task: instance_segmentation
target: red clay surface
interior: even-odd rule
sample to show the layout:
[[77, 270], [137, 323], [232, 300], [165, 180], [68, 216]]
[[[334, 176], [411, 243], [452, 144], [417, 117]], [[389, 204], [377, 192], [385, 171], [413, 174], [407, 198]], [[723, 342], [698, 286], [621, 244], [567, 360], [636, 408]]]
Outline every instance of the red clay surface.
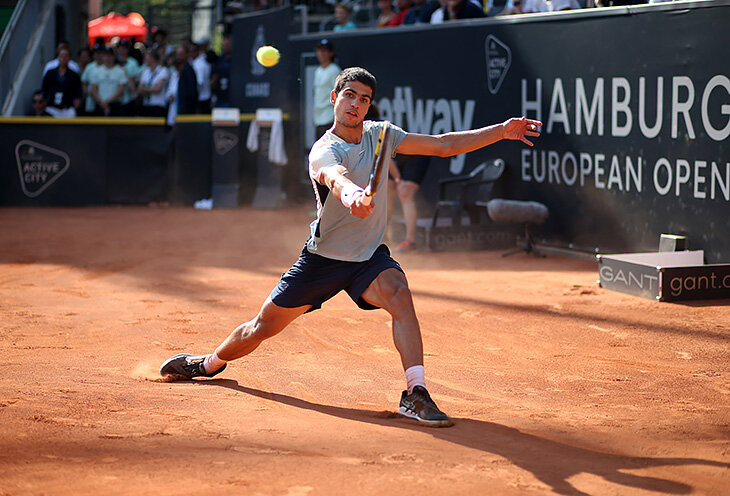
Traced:
[[232, 363], [219, 378], [195, 382], [159, 383], [159, 364], [176, 352], [209, 353], [237, 324], [252, 317], [283, 271], [295, 260], [308, 233], [310, 207], [278, 211], [133, 208], [81, 209], [1, 209], [0, 218], [0, 494], [129, 494], [364, 495], [445, 494], [570, 495], [730, 494], [730, 403], [729, 364], [730, 306], [726, 300], [684, 304], [658, 303], [597, 288], [597, 265], [572, 259], [518, 255], [504, 260], [498, 252], [420, 253], [398, 256], [408, 275], [425, 340], [427, 381], [434, 398], [456, 421], [451, 429], [429, 429], [394, 414], [405, 379], [390, 334], [390, 319], [384, 311], [362, 312], [343, 294], [299, 320], [247, 358]]

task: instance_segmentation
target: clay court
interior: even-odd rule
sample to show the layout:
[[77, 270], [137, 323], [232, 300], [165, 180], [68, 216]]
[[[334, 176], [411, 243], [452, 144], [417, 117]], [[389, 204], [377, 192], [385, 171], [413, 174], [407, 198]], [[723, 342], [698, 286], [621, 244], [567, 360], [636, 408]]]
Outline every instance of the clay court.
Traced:
[[405, 381], [391, 337], [389, 316], [383, 311], [361, 312], [344, 293], [293, 323], [288, 329], [214, 379], [191, 382], [162, 382], [157, 372], [160, 363], [176, 352], [209, 353], [235, 326], [253, 316], [282, 273], [295, 260], [307, 236], [312, 206], [280, 210], [197, 211], [185, 208], [121, 207], [74, 209], [1, 209], [0, 221], [0, 495], [168, 494], [325, 495], [445, 494], [570, 495], [730, 494], [730, 306], [727, 299], [680, 304], [659, 303], [598, 288], [596, 264], [569, 258], [518, 255], [503, 260], [499, 252], [419, 253], [397, 256], [408, 276], [425, 341], [427, 383], [436, 402], [456, 421], [453, 428], [430, 429], [395, 414]]

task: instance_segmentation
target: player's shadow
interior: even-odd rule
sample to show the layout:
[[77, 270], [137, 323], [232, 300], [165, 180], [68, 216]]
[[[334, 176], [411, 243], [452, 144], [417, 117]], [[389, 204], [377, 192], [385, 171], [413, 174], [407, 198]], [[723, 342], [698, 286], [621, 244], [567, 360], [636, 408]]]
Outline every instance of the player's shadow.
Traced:
[[693, 458], [662, 458], [622, 456], [573, 446], [522, 432], [517, 429], [486, 421], [462, 418], [454, 418], [455, 426], [450, 428], [430, 428], [422, 426], [411, 420], [403, 418], [392, 412], [346, 408], [315, 403], [279, 393], [271, 393], [240, 385], [237, 381], [228, 379], [195, 382], [201, 385], [216, 385], [279, 403], [344, 419], [391, 427], [427, 432], [439, 439], [500, 456], [531, 473], [558, 494], [569, 495], [586, 495], [567, 480], [571, 477], [583, 473], [595, 475], [613, 483], [633, 488], [663, 492], [669, 494], [690, 494], [694, 488], [686, 484], [661, 478], [630, 474], [625, 471], [659, 466], [703, 465], [730, 468], [730, 464], [716, 461]]

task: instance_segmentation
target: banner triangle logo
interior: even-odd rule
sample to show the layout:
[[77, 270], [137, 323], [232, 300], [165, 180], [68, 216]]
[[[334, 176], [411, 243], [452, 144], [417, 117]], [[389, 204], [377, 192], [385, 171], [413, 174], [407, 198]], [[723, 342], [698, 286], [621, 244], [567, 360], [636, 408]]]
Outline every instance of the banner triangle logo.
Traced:
[[511, 63], [511, 52], [508, 46], [503, 43], [493, 35], [489, 35], [486, 39], [486, 55], [487, 77], [489, 91], [493, 94], [497, 93], [506, 75]]
[[220, 155], [224, 155], [232, 149], [238, 144], [238, 136], [232, 133], [220, 129], [214, 130], [214, 137], [213, 135], [215, 150]]
[[65, 152], [28, 140], [22, 140], [16, 145], [15, 152], [22, 190], [25, 195], [31, 198], [37, 197], [66, 172], [70, 165], [70, 158]]

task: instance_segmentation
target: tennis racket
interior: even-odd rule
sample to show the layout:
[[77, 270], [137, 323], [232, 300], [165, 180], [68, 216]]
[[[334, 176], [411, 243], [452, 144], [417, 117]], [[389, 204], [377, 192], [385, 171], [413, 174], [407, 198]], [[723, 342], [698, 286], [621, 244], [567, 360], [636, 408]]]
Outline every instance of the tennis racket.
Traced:
[[365, 205], [369, 205], [373, 196], [376, 194], [383, 173], [387, 168], [387, 161], [390, 151], [388, 145], [389, 129], [390, 123], [384, 120], [379, 136], [375, 151], [374, 159], [371, 173], [369, 177], [368, 183], [364, 191], [365, 195], [363, 202]]

